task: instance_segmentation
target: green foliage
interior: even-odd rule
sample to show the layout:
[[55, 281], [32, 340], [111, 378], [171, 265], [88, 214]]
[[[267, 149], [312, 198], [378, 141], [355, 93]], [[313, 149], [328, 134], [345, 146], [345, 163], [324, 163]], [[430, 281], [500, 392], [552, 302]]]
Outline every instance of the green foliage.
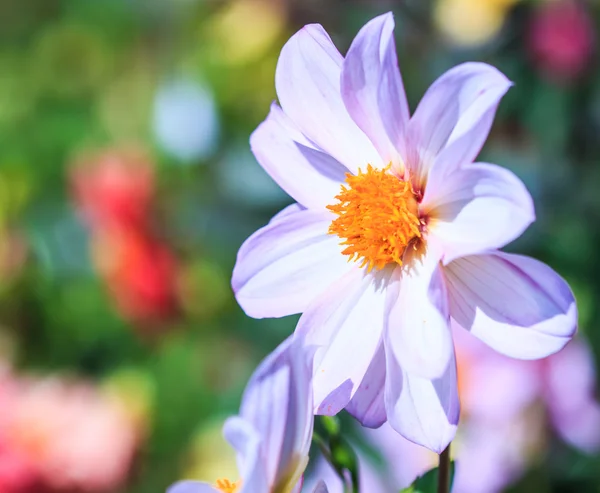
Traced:
[[313, 440], [319, 447], [322, 453], [325, 458], [333, 468], [344, 484], [345, 492], [352, 493], [358, 492], [360, 482], [358, 458], [353, 448], [344, 437], [340, 421], [337, 417], [325, 416], [320, 416], [318, 422], [317, 430], [313, 434]]
[[[400, 493], [437, 493], [438, 489], [438, 478], [439, 468], [436, 467], [416, 479], [412, 485], [406, 488], [402, 489]], [[452, 485], [455, 469], [455, 464], [452, 460], [450, 467], [450, 485]]]

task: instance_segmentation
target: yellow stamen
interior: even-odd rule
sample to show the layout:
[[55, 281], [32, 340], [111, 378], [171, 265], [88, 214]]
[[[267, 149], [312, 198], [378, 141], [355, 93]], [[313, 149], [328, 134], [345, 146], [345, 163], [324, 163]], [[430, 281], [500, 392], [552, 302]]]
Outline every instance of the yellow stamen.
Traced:
[[346, 174], [346, 185], [342, 185], [340, 194], [335, 197], [339, 202], [326, 207], [339, 216], [330, 224], [329, 233], [337, 235], [343, 240], [341, 244], [346, 246], [342, 253], [349, 256], [349, 260], [361, 261], [361, 267], [368, 265], [369, 272], [373, 267], [380, 269], [393, 261], [401, 266], [404, 253], [409, 245], [416, 246], [416, 242], [421, 236], [421, 222], [418, 215], [418, 204], [411, 184], [398, 178], [389, 172], [390, 166], [385, 169], [378, 170], [369, 165], [365, 174], [360, 169], [357, 175]]
[[227, 479], [218, 479], [215, 484], [215, 487], [220, 491], [224, 493], [235, 493], [240, 490], [241, 486], [241, 481], [233, 482], [233, 483]]

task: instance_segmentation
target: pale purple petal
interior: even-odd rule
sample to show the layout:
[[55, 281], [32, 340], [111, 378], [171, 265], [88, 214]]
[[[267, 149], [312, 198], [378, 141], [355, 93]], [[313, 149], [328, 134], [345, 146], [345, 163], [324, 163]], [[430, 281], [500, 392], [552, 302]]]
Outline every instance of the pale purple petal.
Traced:
[[[344, 486], [341, 480], [329, 462], [320, 454], [311, 461], [310, 472], [304, 476], [304, 480], [305, 492], [309, 492], [314, 493], [315, 488], [322, 482], [326, 484], [330, 493], [344, 493]], [[361, 480], [363, 475], [361, 469]]]
[[403, 370], [390, 347], [389, 334], [387, 330], [384, 337], [386, 352], [386, 368], [387, 372], [385, 392], [386, 409], [388, 421], [393, 428], [407, 439], [417, 444], [424, 446], [437, 453], [441, 453], [454, 438], [459, 417], [460, 407], [457, 386], [456, 366], [453, 352], [445, 372], [441, 377], [433, 380], [420, 377]]
[[[310, 380], [311, 376], [313, 351], [310, 347], [305, 351], [294, 344], [291, 336], [261, 363], [251, 378], [243, 395], [239, 418], [232, 418], [240, 429], [245, 422], [255, 430], [260, 438], [260, 449], [261, 465], [265, 472], [269, 485], [283, 485], [282, 480], [291, 485], [299, 481], [308, 459], [313, 423], [313, 410]], [[244, 456], [238, 449], [238, 460], [245, 483], [248, 474], [256, 475], [250, 466], [253, 455], [249, 455], [251, 460], [244, 460]], [[226, 431], [231, 428], [229, 419], [226, 425]], [[249, 491], [260, 491], [251, 487]]]
[[453, 171], [462, 165], [471, 163], [475, 160], [486, 140], [492, 126], [498, 104], [512, 84], [501, 73], [497, 72], [492, 75], [497, 77], [495, 81], [490, 80], [485, 92], [478, 94], [476, 103], [471, 105], [461, 116], [446, 145], [437, 156], [433, 165], [433, 172], [440, 176], [447, 176]]
[[[407, 164], [411, 168], [416, 184], [421, 185], [427, 181], [427, 177], [439, 154], [448, 148], [448, 153], [440, 158], [445, 167], [453, 168], [458, 165], [473, 162], [487, 138], [497, 104], [511, 84], [502, 73], [487, 64], [471, 62], [459, 65], [448, 71], [435, 81], [425, 94], [410, 122], [407, 138], [408, 145]], [[438, 165], [435, 172], [444, 174], [448, 171]]]
[[294, 137], [301, 138], [298, 130], [294, 131], [292, 122], [285, 116], [280, 108], [274, 104], [268, 117], [253, 133], [250, 139], [251, 148], [258, 161], [268, 174], [276, 181], [279, 186], [297, 201], [308, 208], [322, 209], [333, 202], [335, 196], [340, 192], [340, 184], [344, 182], [347, 169], [330, 156], [303, 143], [295, 141]]
[[455, 260], [444, 268], [450, 299], [450, 314], [456, 322], [499, 352], [512, 357], [524, 359], [543, 358], [560, 350], [574, 335], [577, 325], [577, 311], [574, 297], [566, 282], [548, 266], [534, 259], [523, 256], [496, 252], [485, 255], [476, 255]]
[[303, 344], [317, 347], [314, 360], [313, 379], [315, 414], [335, 415], [345, 407], [357, 391], [379, 347], [383, 328], [383, 318], [386, 286], [390, 273], [387, 269], [369, 274], [354, 264], [354, 269], [331, 285], [306, 310], [299, 321], [295, 335]]
[[[443, 246], [444, 252], [443, 263], [447, 264], [456, 258], [484, 252], [502, 247], [521, 235], [535, 219], [533, 201], [523, 183], [509, 170], [491, 164], [477, 163], [459, 169], [435, 186], [435, 194], [430, 193], [429, 185], [420, 209], [430, 217], [428, 227], [429, 233], [437, 238]], [[438, 179], [433, 173], [430, 179], [437, 183]]]
[[182, 481], [175, 484], [168, 488], [166, 493], [219, 493], [219, 490], [218, 490], [209, 484], [204, 482], [190, 481]]
[[282, 107], [285, 113], [311, 142], [355, 173], [359, 167], [365, 168], [368, 163], [378, 167], [381, 163], [381, 159], [372, 143], [353, 121], [347, 111], [342, 100], [340, 88], [340, 81], [343, 58], [321, 25], [314, 24], [306, 26], [293, 36], [282, 49], [276, 72], [276, 89]]
[[247, 314], [256, 318], [284, 316], [304, 311], [312, 300], [330, 284], [350, 269], [346, 256], [342, 255], [338, 236], [328, 234], [328, 228], [334, 216], [327, 211], [298, 210], [283, 214], [255, 233], [246, 240], [239, 250], [232, 278], [232, 286], [238, 302]]
[[265, 461], [262, 457], [261, 446], [261, 432], [254, 427], [252, 423], [240, 417], [236, 416], [227, 419], [223, 429], [223, 433], [226, 439], [236, 451], [237, 464], [240, 475], [243, 479], [243, 491], [248, 493], [252, 491], [267, 491], [270, 480], [270, 476], [268, 475]]
[[[287, 390], [291, 382], [290, 368], [285, 366], [271, 368], [266, 368], [269, 373], [261, 375], [260, 379], [254, 377], [249, 383], [245, 392], [239, 417], [230, 418], [225, 424], [224, 433], [237, 451], [238, 465], [242, 477], [247, 482], [247, 475], [253, 473], [257, 458], [236, 446], [231, 439], [232, 433], [243, 425], [251, 425], [260, 443], [261, 466], [264, 470], [268, 484], [274, 484], [280, 465], [279, 459], [286, 434], [294, 434], [295, 428], [286, 429], [290, 396]], [[238, 430], [237, 435], [244, 437]], [[248, 467], [251, 462], [253, 467]]]
[[409, 108], [399, 67], [394, 37], [390, 36], [386, 46], [382, 46], [382, 74], [378, 94], [378, 106], [380, 113], [381, 119], [389, 138], [396, 148], [401, 159], [405, 159], [406, 151], [405, 139], [408, 128], [408, 124], [410, 116]]
[[388, 344], [385, 351], [393, 352], [402, 368], [414, 375], [429, 379], [438, 377], [444, 374], [453, 355], [453, 348], [447, 294], [438, 255], [432, 247], [420, 258], [416, 258], [404, 267], [397, 267], [388, 286], [385, 327]]
[[294, 203], [289, 205], [283, 209], [273, 216], [269, 222], [269, 224], [274, 223], [278, 221], [288, 215], [305, 210], [306, 208], [297, 203]]
[[387, 421], [384, 397], [385, 375], [385, 352], [382, 344], [381, 344], [355, 394], [346, 408], [346, 411], [356, 418], [363, 426], [370, 428], [377, 428]]
[[408, 121], [408, 108], [398, 67], [393, 33], [394, 25], [393, 15], [389, 13], [375, 18], [366, 24], [360, 31], [354, 40], [343, 63], [341, 82], [342, 96], [348, 112], [356, 123], [370, 139], [383, 159], [383, 165], [393, 162], [398, 163], [399, 153], [388, 135], [387, 128], [391, 128], [394, 136], [400, 129], [404, 130]]
[[328, 490], [326, 485], [324, 481], [321, 480], [316, 486], [314, 490], [313, 489], [313, 493], [328, 493]]

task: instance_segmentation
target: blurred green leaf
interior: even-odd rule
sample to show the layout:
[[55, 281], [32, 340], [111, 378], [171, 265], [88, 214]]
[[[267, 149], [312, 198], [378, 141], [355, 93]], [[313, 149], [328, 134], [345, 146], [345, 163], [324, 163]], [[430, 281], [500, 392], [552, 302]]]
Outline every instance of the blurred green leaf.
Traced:
[[[400, 493], [437, 493], [438, 485], [438, 467], [432, 469], [423, 475], [417, 478], [412, 485], [400, 491]], [[455, 471], [455, 464], [453, 460], [450, 465], [450, 490], [452, 485]]]

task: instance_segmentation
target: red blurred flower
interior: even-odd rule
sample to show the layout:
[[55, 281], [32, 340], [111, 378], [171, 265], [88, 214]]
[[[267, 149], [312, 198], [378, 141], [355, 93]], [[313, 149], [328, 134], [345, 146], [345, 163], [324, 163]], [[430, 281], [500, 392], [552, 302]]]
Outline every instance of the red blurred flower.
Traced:
[[137, 231], [113, 230], [103, 230], [95, 233], [93, 239], [93, 255], [98, 270], [108, 286], [111, 294], [120, 311], [124, 316], [137, 322], [165, 321], [177, 313], [177, 278], [178, 272], [176, 259], [168, 248], [157, 240]]
[[534, 62], [545, 76], [557, 82], [568, 82], [577, 78], [585, 71], [594, 49], [595, 35], [595, 28], [587, 10], [579, 0], [556, 0], [544, 2], [534, 11], [528, 35], [528, 49]]
[[148, 159], [143, 153], [136, 151], [112, 150], [80, 160], [79, 164], [72, 169], [71, 181], [76, 202], [86, 221], [92, 228], [105, 227], [146, 228], [155, 186], [154, 171]]
[[176, 314], [178, 305], [176, 284], [178, 273], [177, 261], [167, 245], [156, 238], [151, 229], [151, 217], [155, 187], [154, 173], [150, 160], [140, 152], [113, 150], [89, 157], [73, 168], [71, 180], [77, 205], [91, 230], [93, 255], [96, 266], [121, 314], [132, 322], [148, 324], [165, 321]]

